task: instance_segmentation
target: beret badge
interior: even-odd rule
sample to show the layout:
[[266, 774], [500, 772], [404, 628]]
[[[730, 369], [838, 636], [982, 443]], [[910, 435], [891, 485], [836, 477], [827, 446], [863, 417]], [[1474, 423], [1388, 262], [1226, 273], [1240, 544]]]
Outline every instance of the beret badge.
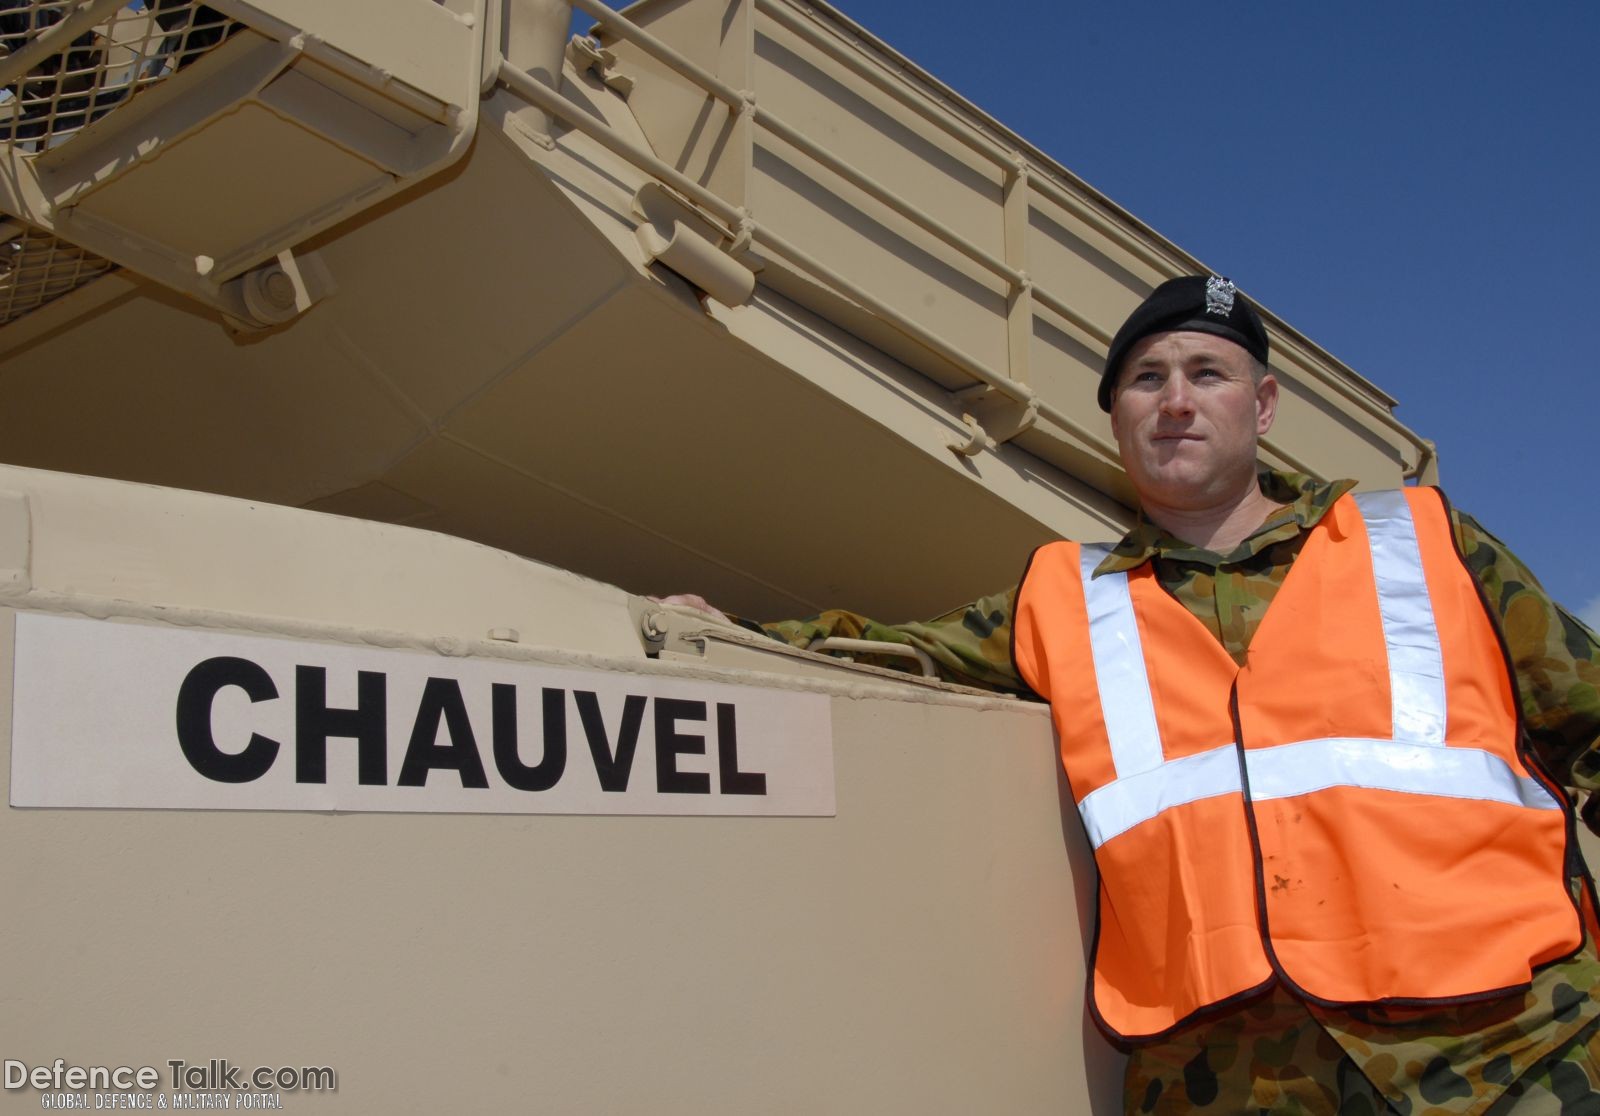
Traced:
[[1205, 299], [1205, 313], [1218, 315], [1225, 318], [1232, 313], [1236, 291], [1235, 285], [1228, 278], [1212, 275], [1206, 280]]

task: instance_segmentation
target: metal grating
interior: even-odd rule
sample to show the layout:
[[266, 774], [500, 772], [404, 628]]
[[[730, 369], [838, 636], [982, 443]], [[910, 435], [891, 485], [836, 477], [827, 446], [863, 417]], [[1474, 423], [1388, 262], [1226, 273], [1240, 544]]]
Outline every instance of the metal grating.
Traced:
[[69, 292], [114, 268], [114, 264], [71, 243], [34, 229], [9, 224], [0, 229], [0, 236], [8, 237], [0, 245], [0, 326], [7, 324], [44, 304]]
[[[101, 0], [0, 0], [0, 74], [6, 78], [0, 91], [0, 139], [21, 152], [37, 152], [64, 141], [81, 128], [103, 116], [143, 88], [167, 78], [225, 40], [240, 24], [193, 0], [136, 0], [118, 5]], [[28, 52], [26, 73], [16, 73], [15, 55]], [[85, 27], [100, 12], [103, 16]]]

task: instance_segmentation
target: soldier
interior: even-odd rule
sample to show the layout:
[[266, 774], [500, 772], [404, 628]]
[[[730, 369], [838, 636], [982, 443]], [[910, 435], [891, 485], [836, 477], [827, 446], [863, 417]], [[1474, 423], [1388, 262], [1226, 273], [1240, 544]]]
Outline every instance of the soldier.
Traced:
[[1098, 392], [1141, 506], [1138, 525], [1113, 546], [1055, 542], [1036, 550], [1020, 586], [924, 624], [884, 625], [844, 611], [763, 626], [768, 635], [801, 645], [831, 635], [920, 646], [952, 681], [1033, 692], [1052, 702], [1061, 757], [1102, 877], [1089, 1008], [1101, 1029], [1130, 1052], [1124, 1102], [1127, 1112], [1479, 1113], [1600, 1111], [1600, 978], [1593, 896], [1576, 850], [1569, 788], [1600, 786], [1600, 640], [1552, 602], [1506, 547], [1431, 488], [1352, 494], [1354, 483], [1257, 470], [1257, 439], [1271, 427], [1279, 397], [1260, 317], [1225, 278], [1179, 277], [1159, 286], [1115, 335]]

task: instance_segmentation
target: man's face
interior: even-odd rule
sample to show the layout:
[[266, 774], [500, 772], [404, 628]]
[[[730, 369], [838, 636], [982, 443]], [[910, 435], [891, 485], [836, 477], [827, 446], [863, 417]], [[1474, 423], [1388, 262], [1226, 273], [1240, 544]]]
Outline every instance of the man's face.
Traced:
[[1276, 380], [1268, 373], [1259, 385], [1253, 381], [1253, 360], [1242, 347], [1222, 338], [1196, 331], [1155, 334], [1136, 343], [1124, 360], [1114, 389], [1111, 422], [1125, 469], [1144, 502], [1184, 510], [1199, 510], [1214, 506], [1255, 484], [1257, 441], [1273, 422], [1278, 394]]

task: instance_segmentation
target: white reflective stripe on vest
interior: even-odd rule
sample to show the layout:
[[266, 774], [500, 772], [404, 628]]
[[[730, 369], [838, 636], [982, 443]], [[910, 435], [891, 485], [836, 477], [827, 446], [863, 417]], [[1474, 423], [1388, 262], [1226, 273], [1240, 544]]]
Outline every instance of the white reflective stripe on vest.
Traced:
[[1396, 738], [1440, 747], [1444, 746], [1447, 720], [1445, 683], [1440, 643], [1409, 504], [1401, 491], [1358, 493], [1354, 498], [1365, 522], [1370, 545], [1389, 666], [1393, 733]]
[[1094, 668], [1114, 769], [1119, 779], [1160, 768], [1163, 764], [1163, 754], [1141, 642], [1125, 572], [1117, 572], [1095, 579], [1093, 572], [1109, 553], [1109, 547], [1084, 543], [1080, 548], [1080, 573], [1085, 595]]
[[[1494, 802], [1534, 809], [1560, 810], [1558, 802], [1543, 785], [1531, 778], [1517, 775], [1499, 756], [1477, 749], [1360, 738], [1327, 738], [1245, 751], [1251, 798], [1258, 801], [1293, 797], [1339, 786]], [[1108, 784], [1086, 795], [1078, 807], [1094, 849], [1169, 808], [1241, 790], [1237, 748], [1231, 744], [1164, 763], [1159, 768]]]
[[1326, 738], [1245, 751], [1251, 798], [1258, 801], [1296, 796], [1334, 787], [1351, 787], [1494, 802], [1534, 809], [1559, 810], [1560, 806], [1547, 789], [1533, 778], [1517, 775], [1503, 758], [1477, 748], [1441, 747], [1428, 743], [1360, 738]]
[[1093, 849], [1169, 808], [1242, 790], [1237, 747], [1231, 743], [1204, 752], [1165, 762], [1155, 769], [1118, 779], [1091, 792], [1079, 804], [1080, 813]]

